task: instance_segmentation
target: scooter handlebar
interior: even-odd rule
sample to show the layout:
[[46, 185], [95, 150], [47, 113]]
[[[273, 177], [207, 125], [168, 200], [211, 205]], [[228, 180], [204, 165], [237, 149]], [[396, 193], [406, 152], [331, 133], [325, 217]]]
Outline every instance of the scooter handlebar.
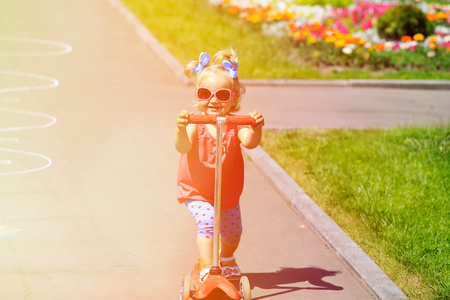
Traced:
[[[247, 125], [256, 126], [256, 120], [253, 118], [249, 116], [241, 115], [237, 116], [233, 115], [227, 115], [226, 118], [225, 124], [230, 125]], [[189, 123], [198, 124], [216, 124], [217, 122], [217, 118], [216, 116], [204, 115], [189, 115], [189, 120], [188, 118]]]

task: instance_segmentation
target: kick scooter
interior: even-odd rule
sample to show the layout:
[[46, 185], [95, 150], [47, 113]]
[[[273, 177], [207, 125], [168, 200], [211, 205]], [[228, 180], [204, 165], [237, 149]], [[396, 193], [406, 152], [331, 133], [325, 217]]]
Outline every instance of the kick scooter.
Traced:
[[[239, 283], [239, 292], [236, 288], [233, 283], [223, 277], [219, 265], [220, 237], [221, 190], [222, 172], [222, 143], [223, 125], [251, 125], [256, 126], [255, 120], [249, 116], [232, 116], [220, 117], [205, 115], [189, 115], [189, 123], [202, 124], [217, 124], [216, 150], [215, 173], [214, 217], [213, 252], [213, 265], [205, 281], [201, 285], [200, 280], [200, 262], [195, 264], [190, 275], [185, 275], [182, 285], [180, 300], [186, 300], [193, 299], [197, 300], [204, 299], [222, 299], [245, 300], [251, 300], [251, 293], [250, 284], [246, 276], [241, 277]], [[218, 298], [226, 296], [228, 298]]]

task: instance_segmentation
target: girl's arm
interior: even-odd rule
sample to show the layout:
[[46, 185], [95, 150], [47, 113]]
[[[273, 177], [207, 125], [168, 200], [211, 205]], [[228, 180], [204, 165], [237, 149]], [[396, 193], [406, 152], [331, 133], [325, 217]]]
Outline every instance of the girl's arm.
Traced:
[[249, 149], [252, 149], [256, 147], [260, 144], [262, 133], [262, 128], [264, 125], [264, 118], [259, 112], [255, 111], [249, 114], [249, 115], [255, 119], [257, 126], [245, 127], [240, 128], [238, 133], [238, 137], [241, 142], [243, 146]]
[[192, 144], [195, 131], [195, 124], [188, 124], [188, 116], [193, 113], [183, 110], [178, 115], [176, 121], [177, 125], [175, 133], [175, 146], [178, 152], [185, 153], [189, 152], [192, 147]]

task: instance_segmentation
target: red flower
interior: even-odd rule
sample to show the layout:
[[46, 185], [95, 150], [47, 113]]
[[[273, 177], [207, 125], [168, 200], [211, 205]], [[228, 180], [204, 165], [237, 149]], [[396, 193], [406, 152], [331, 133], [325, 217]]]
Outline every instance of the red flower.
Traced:
[[412, 38], [410, 36], [404, 35], [406, 36], [401, 37], [401, 41], [405, 43], [408, 42], [412, 41]]

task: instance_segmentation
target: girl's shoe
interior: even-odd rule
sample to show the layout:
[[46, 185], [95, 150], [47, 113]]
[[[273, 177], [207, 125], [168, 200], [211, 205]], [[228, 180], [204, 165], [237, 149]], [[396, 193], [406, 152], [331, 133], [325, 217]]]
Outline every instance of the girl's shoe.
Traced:
[[229, 257], [219, 257], [222, 273], [223, 276], [228, 280], [234, 280], [239, 279], [242, 275], [240, 270], [238, 266], [224, 266], [223, 267], [222, 262], [232, 261], [235, 260], [235, 257], [233, 256]]

